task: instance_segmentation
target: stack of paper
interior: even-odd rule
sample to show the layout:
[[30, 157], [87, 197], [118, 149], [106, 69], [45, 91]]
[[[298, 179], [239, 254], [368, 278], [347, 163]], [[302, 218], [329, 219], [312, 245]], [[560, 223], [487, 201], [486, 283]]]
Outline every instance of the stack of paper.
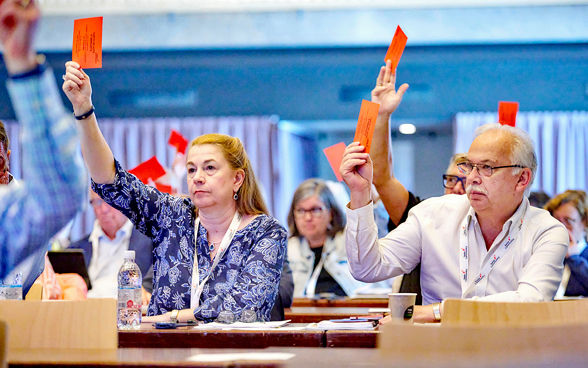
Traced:
[[312, 323], [307, 326], [307, 329], [316, 330], [375, 330], [375, 323], [371, 321], [367, 321], [361, 320], [357, 321], [335, 322], [326, 320], [318, 323]]

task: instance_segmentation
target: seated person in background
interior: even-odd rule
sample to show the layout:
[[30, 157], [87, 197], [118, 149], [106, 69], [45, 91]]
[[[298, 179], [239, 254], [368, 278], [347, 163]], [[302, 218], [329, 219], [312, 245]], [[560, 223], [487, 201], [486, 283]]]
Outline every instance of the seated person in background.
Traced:
[[305, 296], [311, 298], [318, 294], [326, 293], [341, 296], [355, 295], [355, 291], [367, 285], [354, 279], [349, 270], [344, 241], [344, 224], [343, 215], [325, 181], [318, 179], [308, 179], [299, 185], [294, 194], [288, 217], [290, 236], [288, 240], [288, 258], [293, 275], [294, 283], [294, 297], [301, 297]]
[[531, 192], [529, 196], [529, 201], [530, 205], [535, 207], [542, 208], [549, 202], [551, 198], [544, 192]]
[[72, 218], [81, 207], [86, 196], [87, 174], [79, 153], [79, 140], [73, 120], [63, 107], [52, 71], [40, 62], [33, 47], [35, 31], [40, 15], [37, 3], [6, 0], [0, 4], [0, 41], [3, 47], [3, 57], [9, 76], [7, 86], [15, 112], [21, 126], [21, 143], [23, 147], [23, 175], [27, 181], [18, 186], [5, 186], [0, 191], [0, 279], [4, 279], [15, 267], [33, 267], [37, 253], [44, 265], [44, 255], [50, 238]]
[[103, 201], [95, 192], [90, 191], [90, 202], [96, 216], [92, 232], [82, 239], [69, 245], [69, 249], [83, 249], [92, 287], [88, 292], [88, 298], [117, 298], [118, 288], [118, 273], [124, 262], [124, 252], [128, 250], [134, 250], [136, 255], [135, 261], [139, 267], [143, 276], [143, 300], [144, 304], [148, 303], [153, 287], [152, 281], [148, 277], [148, 272], [153, 263], [153, 241], [134, 228], [130, 220], [121, 213]]
[[[373, 162], [373, 183], [379, 195], [381, 201], [389, 214], [388, 231], [392, 231], [407, 219], [409, 211], [421, 201], [419, 197], [415, 197], [413, 193], [409, 192], [399, 180], [394, 176], [392, 143], [389, 122], [391, 115], [398, 107], [404, 94], [408, 88], [407, 84], [401, 85], [397, 91], [395, 87], [396, 71], [391, 71], [391, 62], [389, 61], [380, 70], [375, 87], [372, 91], [372, 101], [380, 105], [371, 147], [370, 156]], [[457, 164], [466, 161], [466, 154], [459, 153], [452, 156], [443, 179], [444, 194], [465, 194], [465, 175], [459, 171]], [[416, 305], [422, 304], [422, 299], [420, 283], [420, 263], [401, 279], [400, 292], [406, 293], [411, 292], [417, 293]], [[376, 201], [372, 193], [372, 199]]]
[[461, 171], [467, 175], [466, 184], [467, 197], [450, 195], [429, 199], [414, 207], [410, 212], [407, 221], [379, 241], [373, 220], [370, 192], [372, 177], [372, 163], [370, 157], [356, 141], [346, 148], [340, 172], [349, 187], [351, 200], [347, 212], [346, 245], [350, 268], [354, 277], [361, 281], [374, 282], [405, 273], [421, 262], [421, 280], [423, 305], [415, 308], [415, 322], [433, 322], [441, 319], [440, 302], [447, 298], [458, 298], [491, 301], [531, 302], [552, 300], [561, 280], [564, 259], [568, 246], [568, 235], [564, 227], [544, 211], [530, 206], [525, 196], [536, 172], [537, 164], [533, 143], [527, 133], [520, 129], [496, 124], [487, 124], [477, 129], [465, 162], [458, 164]]
[[566, 190], [565, 192], [558, 195], [548, 202], [544, 207], [549, 213], [566, 227], [569, 235], [569, 246], [564, 263], [565, 266], [561, 284], [555, 297], [570, 296], [588, 296], [588, 249], [586, 241], [586, 230], [588, 227], [588, 200], [586, 192], [579, 190]]
[[80, 122], [83, 155], [92, 179], [92, 188], [104, 201], [127, 216], [141, 232], [151, 238], [155, 246], [154, 287], [145, 322], [195, 319], [209, 322], [215, 320], [221, 311], [229, 311], [237, 320], [245, 309], [255, 311], [258, 319], [268, 320], [278, 291], [286, 249], [287, 233], [277, 220], [269, 216], [248, 157], [239, 139], [220, 134], [207, 134], [192, 140], [187, 155], [187, 181], [190, 199], [175, 197], [143, 184], [139, 179], [125, 171], [115, 159], [99, 129], [92, 105], [90, 79], [77, 63], [68, 61], [63, 90], [73, 105], [75, 115], [85, 117]]
[[7, 185], [11, 183], [17, 183], [13, 176], [9, 171], [9, 161], [11, 152], [9, 148], [9, 140], [4, 124], [0, 120], [0, 185]]

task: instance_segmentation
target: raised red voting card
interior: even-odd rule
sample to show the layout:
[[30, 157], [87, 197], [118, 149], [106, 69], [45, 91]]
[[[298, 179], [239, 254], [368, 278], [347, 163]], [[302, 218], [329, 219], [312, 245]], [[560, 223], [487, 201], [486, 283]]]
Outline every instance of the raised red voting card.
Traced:
[[74, 23], [73, 46], [72, 51], [72, 60], [78, 63], [83, 69], [98, 68], [102, 68], [102, 31], [103, 17], [95, 17], [75, 20]]
[[389, 47], [384, 61], [391, 60], [392, 62], [391, 67], [393, 72], [395, 71], [401, 58], [407, 42], [407, 37], [398, 25], [395, 34]]
[[343, 180], [341, 176], [339, 171], [342, 161], [344, 153], [346, 146], [344, 142], [340, 142], [332, 146], [323, 149], [324, 154], [325, 154], [336, 176], [338, 181], [342, 181]]
[[361, 145], [365, 147], [365, 152], [369, 154], [376, 121], [380, 105], [376, 103], [362, 99], [362, 103], [355, 135], [354, 142], [360, 142]]
[[150, 178], [153, 182], [167, 173], [154, 155], [153, 157], [146, 161], [140, 164], [128, 172], [134, 175], [145, 184], [148, 184]]
[[176, 147], [178, 153], [180, 153], [185, 154], [187, 146], [188, 146], [188, 140], [178, 132], [174, 130], [171, 130], [171, 133], [168, 142], [168, 144], [174, 147]]
[[518, 102], [503, 102], [499, 102], [498, 115], [498, 122], [503, 125], [509, 125], [514, 127], [516, 123], [516, 117], [518, 110], [519, 105]]

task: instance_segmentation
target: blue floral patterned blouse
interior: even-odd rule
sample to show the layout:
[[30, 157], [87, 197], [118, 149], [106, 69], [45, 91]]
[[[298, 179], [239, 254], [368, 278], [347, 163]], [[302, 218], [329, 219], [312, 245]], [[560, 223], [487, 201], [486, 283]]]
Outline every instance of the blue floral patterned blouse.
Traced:
[[[194, 229], [195, 219], [194, 206], [189, 198], [180, 198], [172, 196], [145, 185], [133, 175], [122, 169], [119, 163], [115, 160], [116, 172], [114, 184], [97, 184], [92, 181], [92, 188], [102, 199], [131, 219], [137, 229], [152, 239], [154, 243], [154, 288], [147, 315], [159, 315], [175, 309], [190, 308], [191, 280], [195, 246]], [[273, 218], [266, 215], [259, 215], [247, 226], [236, 233], [229, 247], [203, 289], [199, 307], [194, 310], [195, 319], [212, 322], [222, 310], [231, 311], [238, 318], [244, 309], [254, 309], [268, 321], [278, 290], [287, 244], [287, 231]], [[201, 281], [210, 274], [211, 261], [206, 229], [200, 224], [198, 232], [198, 261]]]

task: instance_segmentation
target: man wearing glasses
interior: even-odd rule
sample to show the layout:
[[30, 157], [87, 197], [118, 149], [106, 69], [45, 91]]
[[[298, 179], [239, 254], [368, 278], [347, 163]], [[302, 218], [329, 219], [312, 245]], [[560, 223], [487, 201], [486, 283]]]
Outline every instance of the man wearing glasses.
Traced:
[[356, 141], [346, 148], [340, 171], [350, 190], [351, 200], [347, 210], [346, 245], [350, 270], [356, 279], [366, 282], [375, 282], [406, 273], [421, 262], [421, 279], [423, 306], [415, 308], [415, 321], [422, 322], [440, 321], [442, 312], [440, 302], [447, 298], [459, 298], [490, 301], [531, 302], [552, 300], [561, 280], [564, 259], [568, 246], [567, 230], [546, 212], [530, 206], [527, 198], [537, 167], [536, 155], [529, 135], [520, 129], [496, 124], [487, 124], [477, 129], [465, 161], [457, 165], [466, 178], [466, 196], [446, 196], [429, 199], [413, 208], [406, 221], [385, 237], [378, 240], [373, 220], [370, 192], [372, 173], [372, 163], [370, 157]]

